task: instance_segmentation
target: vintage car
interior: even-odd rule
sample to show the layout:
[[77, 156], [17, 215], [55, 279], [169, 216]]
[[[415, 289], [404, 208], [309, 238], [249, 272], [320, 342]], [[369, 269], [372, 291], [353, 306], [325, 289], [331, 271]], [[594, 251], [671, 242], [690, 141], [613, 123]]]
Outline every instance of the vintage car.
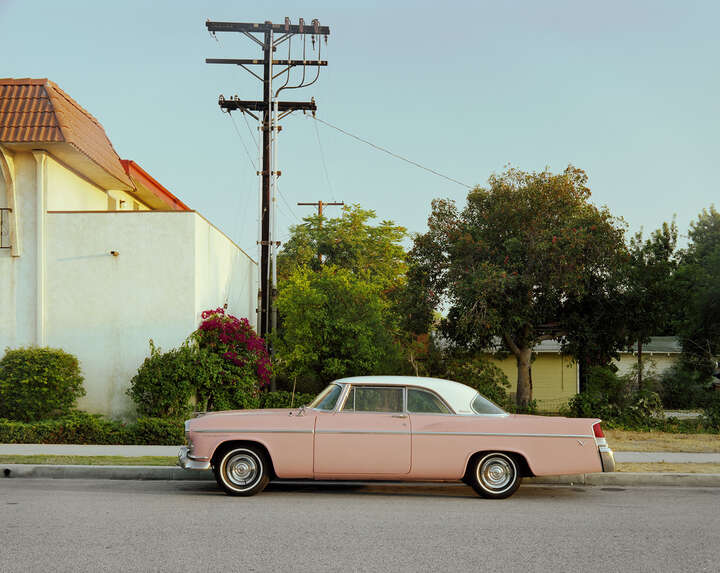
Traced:
[[331, 383], [309, 405], [294, 409], [245, 410], [208, 413], [184, 422], [188, 446], [180, 448], [178, 464], [185, 469], [213, 469], [218, 484], [230, 495], [248, 496], [261, 492], [270, 479], [443, 481], [462, 480], [484, 498], [507, 498], [518, 489], [522, 477], [614, 471], [614, 457], [604, 437], [599, 420], [509, 414], [468, 386], [447, 380], [415, 377], [375, 376], [346, 378]]

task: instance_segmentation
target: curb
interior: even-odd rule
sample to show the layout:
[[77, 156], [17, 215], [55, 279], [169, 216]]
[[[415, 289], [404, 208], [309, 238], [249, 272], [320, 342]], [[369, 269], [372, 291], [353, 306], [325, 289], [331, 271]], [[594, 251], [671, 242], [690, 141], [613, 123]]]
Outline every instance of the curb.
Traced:
[[[10, 478], [81, 479], [190, 481], [215, 481], [211, 471], [185, 470], [179, 467], [167, 466], [100, 466], [5, 464], [0, 466], [0, 476]], [[720, 474], [655, 473], [617, 472], [535, 477], [523, 479], [523, 484], [546, 485], [624, 486], [664, 486], [687, 487], [720, 487]], [[361, 483], [369, 485], [384, 485], [388, 482], [354, 482], [350, 483]], [[442, 485], [435, 482], [423, 485]], [[398, 485], [399, 481], [391, 484]], [[447, 482], [443, 485], [452, 485]]]
[[211, 470], [201, 471], [190, 471], [174, 466], [94, 466], [72, 465], [42, 465], [20, 464], [5, 464], [0, 466], [0, 476], [8, 478], [80, 479], [136, 480], [186, 480], [197, 481], [214, 480]]

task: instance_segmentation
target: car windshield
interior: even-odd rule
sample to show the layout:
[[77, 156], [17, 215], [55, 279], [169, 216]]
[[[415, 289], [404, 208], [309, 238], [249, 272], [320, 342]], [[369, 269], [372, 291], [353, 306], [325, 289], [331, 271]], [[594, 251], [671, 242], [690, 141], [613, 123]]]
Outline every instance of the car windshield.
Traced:
[[310, 403], [309, 408], [316, 408], [314, 409], [329, 411], [334, 409], [337, 401], [342, 391], [341, 386], [336, 384], [330, 384]]
[[483, 396], [481, 394], [477, 393], [471, 405], [473, 410], [476, 414], [506, 414], [506, 412], [498, 406]]

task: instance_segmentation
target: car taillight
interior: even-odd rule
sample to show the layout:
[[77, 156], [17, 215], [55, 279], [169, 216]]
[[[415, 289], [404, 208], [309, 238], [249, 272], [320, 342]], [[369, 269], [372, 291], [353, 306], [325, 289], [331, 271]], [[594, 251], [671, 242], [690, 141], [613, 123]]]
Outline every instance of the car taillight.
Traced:
[[603, 438], [605, 437], [600, 423], [599, 422], [593, 425], [594, 436], [597, 438]]

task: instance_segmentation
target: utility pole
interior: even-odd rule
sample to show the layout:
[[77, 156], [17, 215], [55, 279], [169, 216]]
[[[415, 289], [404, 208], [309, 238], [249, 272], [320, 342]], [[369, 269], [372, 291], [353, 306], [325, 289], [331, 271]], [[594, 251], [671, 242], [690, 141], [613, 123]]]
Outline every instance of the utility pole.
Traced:
[[317, 202], [298, 202], [297, 205], [300, 206], [316, 206], [318, 209], [318, 217], [322, 218], [323, 212], [323, 206], [345, 206], [344, 202], [323, 202], [321, 199]]
[[[320, 219], [320, 227], [322, 224], [323, 206], [344, 206], [344, 202], [324, 202], [320, 200], [317, 202], [298, 202], [297, 205], [300, 206], [317, 206], [318, 210], [318, 216]], [[318, 252], [318, 259], [321, 264], [322, 262], [322, 254]]]
[[[317, 108], [313, 98], [309, 102], [279, 101], [278, 96], [284, 89], [296, 89], [309, 86], [317, 81], [321, 67], [327, 66], [327, 61], [321, 59], [322, 36], [326, 43], [330, 30], [328, 26], [321, 26], [316, 18], [307, 26], [302, 17], [297, 24], [291, 24], [290, 18], [285, 18], [284, 24], [274, 24], [268, 20], [263, 23], [223, 22], [207, 21], [205, 26], [214, 37], [217, 32], [240, 32], [262, 48], [263, 59], [227, 59], [207, 58], [205, 63], [237, 65], [263, 83], [263, 99], [259, 101], [240, 100], [237, 95], [227, 99], [221, 95], [218, 101], [220, 108], [227, 113], [238, 110], [249, 115], [259, 122], [262, 133], [262, 170], [257, 173], [261, 176], [260, 195], [259, 278], [257, 320], [259, 334], [264, 339], [275, 327], [277, 322], [275, 300], [277, 290], [275, 261], [278, 245], [277, 235], [276, 199], [277, 179], [281, 173], [276, 167], [277, 135], [281, 128], [278, 124], [279, 120], [296, 110], [315, 112]], [[297, 36], [302, 41], [302, 59], [292, 59], [292, 39]], [[279, 46], [287, 42], [288, 59], [276, 59], [274, 54]], [[291, 71], [295, 68], [302, 68], [302, 77], [296, 85], [290, 85]], [[307, 38], [311, 39], [313, 52], [317, 45], [318, 59], [307, 59]], [[306, 71], [308, 67], [317, 69], [313, 77], [306, 80]], [[262, 76], [252, 70], [250, 66], [262, 66]], [[276, 79], [279, 85], [273, 94], [273, 83]], [[274, 65], [283, 68], [278, 72], [274, 73]]]

